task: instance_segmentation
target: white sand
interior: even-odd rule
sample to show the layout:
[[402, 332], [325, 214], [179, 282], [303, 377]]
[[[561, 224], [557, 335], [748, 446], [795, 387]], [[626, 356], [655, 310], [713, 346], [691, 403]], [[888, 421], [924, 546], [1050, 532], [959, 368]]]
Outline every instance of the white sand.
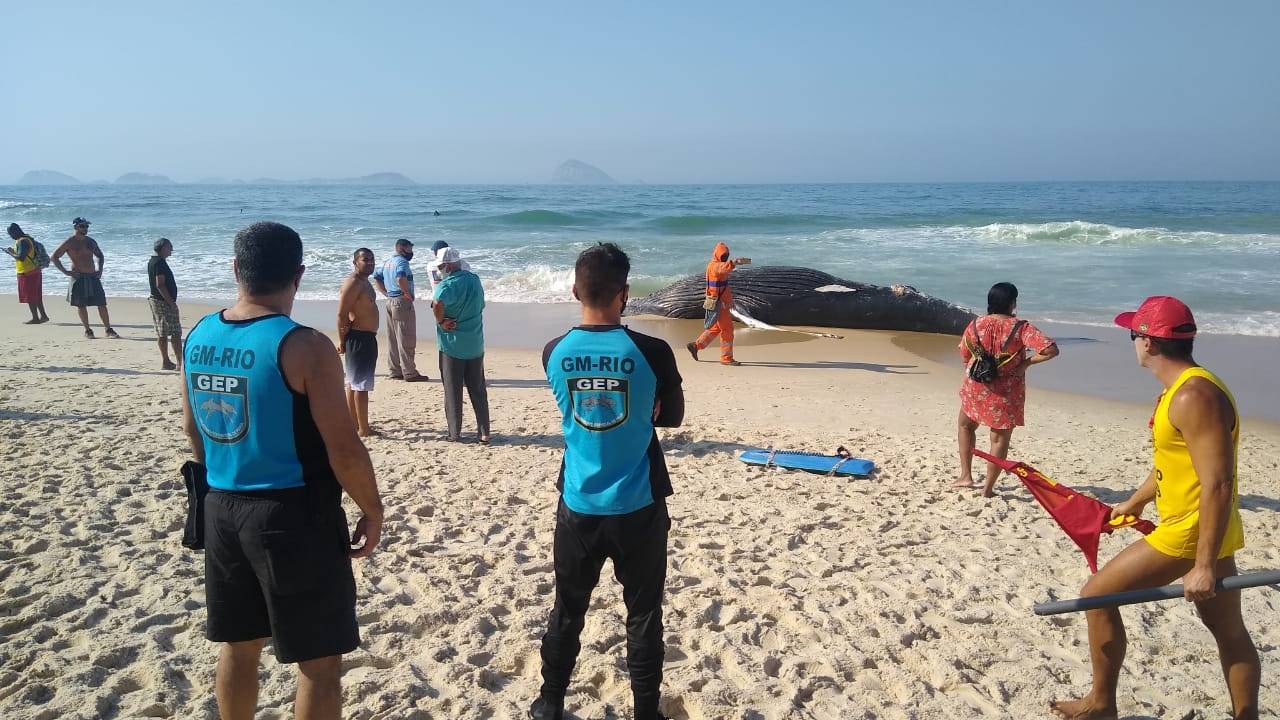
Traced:
[[[1088, 573], [1082, 556], [1027, 494], [1007, 479], [993, 502], [946, 488], [955, 475], [953, 419], [957, 407], [955, 371], [902, 351], [887, 333], [852, 333], [845, 343], [744, 332], [738, 358], [797, 366], [724, 368], [679, 356], [690, 408], [685, 428], [662, 433], [675, 488], [666, 620], [667, 658], [663, 709], [676, 719], [1045, 717], [1048, 700], [1083, 692], [1089, 676], [1083, 617], [1036, 618], [1032, 603], [1075, 595]], [[205, 640], [201, 556], [179, 546], [185, 500], [176, 468], [187, 458], [174, 373], [161, 372], [144, 304], [124, 301], [111, 306], [125, 340], [83, 341], [66, 308], [52, 302], [56, 324], [35, 328], [16, 325], [21, 307], [4, 298], [0, 399], [0, 718], [213, 718], [214, 645]], [[380, 382], [372, 403], [373, 424], [388, 434], [369, 443], [388, 512], [383, 546], [371, 560], [356, 563], [363, 645], [344, 663], [347, 718], [520, 718], [539, 687], [538, 644], [552, 599], [551, 542], [560, 441], [559, 420], [535, 351], [500, 350], [487, 357], [495, 447], [445, 444], [440, 385]], [[1147, 408], [1034, 391], [1013, 454], [1065, 482], [1115, 502], [1146, 476], [1148, 458]], [[1187, 604], [1180, 601], [1125, 609], [1131, 642], [1119, 701], [1125, 717], [1224, 717], [1229, 706], [1213, 643]], [[588, 618], [568, 706], [577, 718], [630, 718], [622, 601], [608, 568]], [[1242, 508], [1248, 546], [1236, 557], [1245, 570], [1279, 567], [1280, 430], [1249, 422], [1241, 451]], [[843, 479], [749, 468], [735, 460], [734, 451], [756, 445], [829, 451], [840, 443], [882, 465], [874, 479]], [[1245, 614], [1264, 659], [1262, 707], [1280, 707], [1277, 613], [1280, 595], [1264, 588], [1245, 593]], [[261, 718], [290, 718], [293, 674], [266, 653], [262, 671]], [[1104, 558], [1138, 536], [1126, 531], [1103, 541]], [[423, 346], [424, 367], [435, 377], [432, 346]]]

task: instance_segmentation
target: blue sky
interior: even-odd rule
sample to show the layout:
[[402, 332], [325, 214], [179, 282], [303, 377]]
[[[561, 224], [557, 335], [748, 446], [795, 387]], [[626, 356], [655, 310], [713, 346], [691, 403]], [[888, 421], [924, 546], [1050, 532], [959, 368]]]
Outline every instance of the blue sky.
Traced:
[[398, 2], [78, 2], [2, 0], [8, 37], [0, 85], [12, 109], [0, 116], [0, 183], [36, 168], [58, 169], [86, 180], [111, 179], [127, 171], [158, 172], [176, 179], [347, 176], [387, 170], [403, 172], [423, 183], [543, 182], [566, 157], [593, 163], [623, 182], [787, 182], [1096, 179], [1280, 179], [1280, 64], [1275, 49], [1280, 3], [1269, 0], [1234, 2], [692, 2], [456, 3]]

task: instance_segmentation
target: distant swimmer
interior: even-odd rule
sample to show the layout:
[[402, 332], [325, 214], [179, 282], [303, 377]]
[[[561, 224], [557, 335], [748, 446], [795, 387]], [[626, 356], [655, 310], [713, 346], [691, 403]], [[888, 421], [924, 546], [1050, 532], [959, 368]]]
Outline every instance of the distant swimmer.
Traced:
[[[51, 257], [52, 263], [62, 272], [72, 278], [67, 298], [70, 305], [76, 308], [87, 338], [94, 339], [94, 334], [89, 325], [87, 307], [97, 307], [107, 338], [120, 338], [110, 323], [105, 293], [101, 279], [105, 265], [105, 258], [96, 240], [87, 234], [91, 222], [81, 217], [73, 219], [74, 233], [55, 250]], [[60, 260], [64, 255], [70, 258], [72, 266], [69, 271]]]
[[[1154, 464], [1144, 484], [1126, 501], [1115, 506], [1111, 516], [1140, 515], [1153, 499], [1160, 521], [1155, 531], [1120, 552], [1084, 585], [1082, 596], [1088, 597], [1160, 586], [1182, 578], [1185, 600], [1195, 603], [1197, 614], [1215, 639], [1236, 720], [1258, 719], [1261, 661], [1242, 618], [1239, 591], [1215, 592], [1216, 580], [1238, 574], [1233, 554], [1244, 547], [1237, 472], [1240, 420], [1235, 400], [1221, 379], [1192, 360], [1192, 350], [1197, 329], [1191, 310], [1175, 297], [1148, 297], [1136, 311], [1117, 315], [1116, 324], [1129, 330], [1138, 364], [1149, 370], [1164, 387], [1151, 419]], [[1052, 702], [1051, 709], [1058, 717], [1073, 720], [1113, 719], [1117, 717], [1117, 683], [1126, 652], [1126, 635], [1120, 611], [1113, 607], [1086, 612], [1093, 677], [1091, 692], [1077, 700]], [[1183, 648], [1171, 651], [1190, 660], [1200, 654], [1186, 645], [1200, 642], [1193, 633], [1176, 631], [1169, 635]]]
[[721, 364], [732, 366], [741, 365], [733, 356], [733, 344], [734, 332], [732, 310], [733, 298], [729, 280], [732, 271], [737, 267], [751, 263], [750, 257], [731, 260], [729, 247], [722, 242], [715, 246], [711, 260], [706, 269], [706, 298], [704, 304], [705, 317], [704, 330], [695, 341], [687, 344], [686, 348], [696, 361], [700, 350], [705, 349], [718, 335], [721, 343]]
[[433, 215], [437, 217], [441, 215], [441, 213], [437, 210], [435, 211], [434, 211]]

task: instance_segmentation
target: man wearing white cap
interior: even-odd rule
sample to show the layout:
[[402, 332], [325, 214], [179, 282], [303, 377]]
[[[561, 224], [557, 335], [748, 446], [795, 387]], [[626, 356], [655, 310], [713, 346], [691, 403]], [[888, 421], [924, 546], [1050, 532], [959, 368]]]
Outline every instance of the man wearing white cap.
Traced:
[[489, 413], [483, 363], [484, 348], [483, 329], [484, 292], [479, 278], [467, 269], [457, 250], [447, 246], [438, 250], [435, 264], [442, 278], [434, 289], [432, 306], [437, 325], [440, 368], [445, 395], [445, 408], [449, 441], [460, 440], [462, 416], [462, 390], [465, 384], [476, 416], [479, 443], [486, 444], [490, 441]]

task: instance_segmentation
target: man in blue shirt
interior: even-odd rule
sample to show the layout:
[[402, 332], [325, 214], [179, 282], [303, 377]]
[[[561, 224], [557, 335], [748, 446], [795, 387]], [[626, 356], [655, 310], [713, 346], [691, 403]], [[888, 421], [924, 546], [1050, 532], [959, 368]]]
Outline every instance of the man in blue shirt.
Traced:
[[386, 297], [388, 354], [388, 365], [391, 378], [413, 382], [428, 381], [428, 376], [419, 373], [415, 364], [416, 336], [416, 318], [413, 274], [410, 262], [414, 256], [413, 243], [406, 239], [397, 239], [394, 254], [387, 258], [373, 274], [372, 279], [379, 293]]
[[555, 600], [541, 649], [543, 686], [528, 715], [536, 720], [562, 720], [565, 695], [580, 647], [579, 637], [593, 590], [606, 557], [612, 560], [627, 609], [628, 665], [637, 720], [662, 720], [658, 709], [664, 652], [661, 605], [666, 568], [667, 536], [670, 527], [665, 498], [673, 493], [655, 427], [678, 427], [684, 418], [684, 397], [674, 356], [668, 344], [620, 325], [628, 294], [629, 259], [619, 247], [608, 242], [582, 252], [576, 262], [573, 295], [582, 303], [582, 324], [547, 344], [543, 354], [544, 368], [561, 412], [566, 445], [558, 483], [560, 494], [554, 540]]
[[489, 411], [483, 365], [484, 349], [483, 326], [484, 292], [479, 278], [468, 270], [456, 249], [446, 246], [439, 250], [434, 265], [442, 277], [434, 288], [432, 307], [436, 321], [440, 371], [445, 393], [445, 410], [449, 440], [455, 442], [460, 439], [462, 412], [462, 388], [466, 387], [476, 416], [478, 439], [482, 445], [490, 441]]
[[[205, 469], [209, 491], [204, 500], [204, 558], [208, 640], [221, 643], [215, 691], [221, 719], [250, 720], [255, 714], [260, 653], [269, 637], [280, 663], [298, 663], [297, 717], [337, 720], [341, 713], [341, 656], [359, 646], [351, 559], [368, 556], [378, 543], [384, 513], [368, 452], [359, 439], [344, 398], [342, 369], [333, 344], [324, 334], [298, 324], [289, 317], [303, 272], [301, 239], [290, 227], [261, 221], [236, 234], [234, 271], [240, 289], [236, 305], [200, 319], [184, 345], [182, 404], [185, 430], [196, 462]], [[340, 500], [344, 489], [364, 514], [350, 534]]]

